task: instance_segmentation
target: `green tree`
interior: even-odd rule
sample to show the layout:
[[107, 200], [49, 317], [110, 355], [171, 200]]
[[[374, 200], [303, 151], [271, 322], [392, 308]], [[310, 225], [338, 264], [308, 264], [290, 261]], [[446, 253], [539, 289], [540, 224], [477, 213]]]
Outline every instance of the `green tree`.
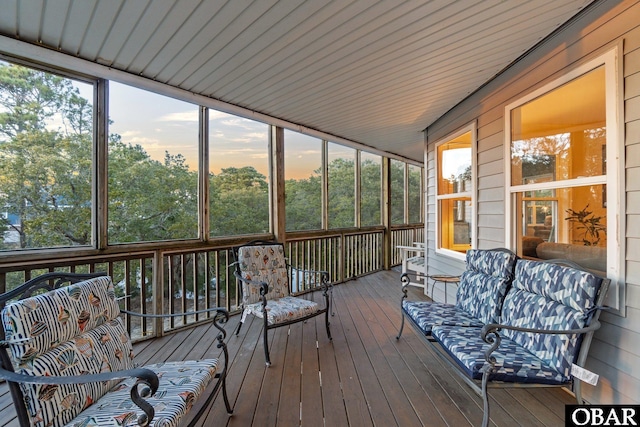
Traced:
[[269, 200], [268, 183], [265, 176], [261, 174], [251, 165], [239, 168], [232, 167], [222, 169], [220, 174], [211, 176], [210, 181], [211, 207], [210, 222], [211, 236], [222, 236], [263, 233], [269, 232]]
[[392, 224], [404, 224], [404, 169], [405, 163], [397, 160], [391, 160], [390, 164], [391, 174], [390, 190], [391, 202], [391, 220]]
[[0, 206], [18, 220], [0, 219], [2, 231], [9, 231], [18, 238], [14, 241], [5, 238], [0, 241], [0, 249], [31, 248], [55, 246], [85, 245], [91, 243], [91, 170], [92, 110], [90, 104], [79, 96], [79, 92], [68, 79], [20, 66], [0, 63]]
[[328, 192], [328, 206], [329, 228], [345, 228], [354, 226], [355, 212], [355, 197], [354, 188], [355, 172], [354, 161], [349, 159], [337, 158], [332, 161], [328, 166], [328, 177], [329, 181]]
[[109, 144], [109, 217], [108, 235], [110, 243], [128, 243], [197, 237], [197, 214], [198, 210], [197, 189], [197, 172], [190, 171], [183, 156], [166, 153], [164, 162], [153, 160], [141, 146], [124, 143], [118, 135], [112, 135]]
[[321, 229], [322, 206], [321, 199], [321, 177], [319, 171], [314, 171], [314, 174], [305, 179], [290, 179], [285, 181], [285, 189], [286, 199], [285, 203], [286, 217], [286, 229], [290, 231], [311, 230]]
[[370, 159], [367, 159], [362, 162], [361, 169], [361, 225], [366, 226], [381, 225], [381, 199], [382, 183], [381, 164]]

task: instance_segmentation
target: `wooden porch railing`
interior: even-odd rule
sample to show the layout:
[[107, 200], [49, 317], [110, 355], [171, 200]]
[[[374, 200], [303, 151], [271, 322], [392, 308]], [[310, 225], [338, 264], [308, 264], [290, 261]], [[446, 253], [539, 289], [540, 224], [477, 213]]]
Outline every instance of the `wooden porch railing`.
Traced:
[[[116, 287], [116, 295], [122, 298], [122, 306], [128, 310], [144, 313], [180, 313], [218, 306], [224, 307], [233, 313], [238, 311], [240, 297], [233, 271], [232, 246], [214, 247], [204, 247], [200, 245], [170, 249], [160, 247], [138, 251], [128, 248], [120, 253], [93, 255], [80, 255], [63, 258], [51, 256], [3, 264], [0, 259], [0, 292], [11, 289], [29, 279], [50, 271], [85, 272], [105, 272], [111, 276]], [[326, 270], [332, 283], [339, 283], [364, 275], [382, 270], [384, 263], [384, 227], [374, 227], [364, 230], [346, 230], [289, 234], [285, 250], [292, 268], [292, 293], [303, 293], [315, 290], [318, 284], [306, 282], [305, 274], [296, 274], [296, 270]], [[187, 326], [198, 324], [209, 320], [208, 316], [203, 314], [176, 317], [159, 324], [149, 320], [127, 319], [127, 329], [135, 341], [162, 335], [166, 332]], [[392, 248], [390, 252], [392, 265], [401, 263], [394, 246], [422, 240], [422, 227], [394, 228], [391, 233]]]

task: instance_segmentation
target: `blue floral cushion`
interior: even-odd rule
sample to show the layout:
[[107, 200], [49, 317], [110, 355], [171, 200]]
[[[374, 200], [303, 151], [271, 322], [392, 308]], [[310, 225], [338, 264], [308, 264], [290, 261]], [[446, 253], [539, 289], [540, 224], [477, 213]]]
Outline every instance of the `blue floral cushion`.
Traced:
[[425, 301], [409, 301], [405, 300], [402, 304], [402, 309], [417, 325], [422, 330], [425, 335], [430, 335], [433, 326], [443, 325], [476, 326], [483, 326], [482, 322], [452, 304], [448, 304]]
[[[595, 302], [602, 280], [590, 273], [568, 267], [549, 263], [526, 260], [518, 260], [516, 267], [516, 275], [511, 289], [505, 299], [501, 323], [507, 325], [530, 328], [562, 330], [582, 328], [587, 325], [595, 308]], [[509, 330], [505, 330], [504, 335], [545, 361], [568, 377], [571, 366], [578, 354], [581, 341], [577, 335], [534, 334]]]
[[[496, 358], [495, 371], [491, 376], [491, 380], [509, 382], [555, 384], [563, 384], [569, 382], [570, 376], [558, 371], [546, 361], [536, 356], [508, 338], [502, 338], [500, 347], [491, 354]], [[482, 379], [482, 368], [486, 362], [484, 356], [485, 351], [489, 348], [489, 344], [485, 343], [480, 336], [481, 328], [474, 328], [450, 326], [438, 326], [433, 328], [432, 335], [455, 360], [468, 376], [474, 379]]]
[[466, 269], [461, 276], [457, 292], [456, 306], [460, 309], [484, 323], [495, 323], [499, 318], [503, 300], [509, 286], [513, 278], [513, 272], [516, 256], [512, 252], [492, 250], [468, 250], [466, 256]]

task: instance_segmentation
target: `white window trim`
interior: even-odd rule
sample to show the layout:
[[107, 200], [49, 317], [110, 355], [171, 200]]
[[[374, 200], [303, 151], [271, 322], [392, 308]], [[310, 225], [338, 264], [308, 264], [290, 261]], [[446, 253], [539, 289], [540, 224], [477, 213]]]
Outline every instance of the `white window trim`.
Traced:
[[[602, 184], [607, 184], [607, 260], [607, 277], [612, 280], [605, 303], [611, 311], [624, 316], [625, 306], [624, 271], [624, 223], [625, 217], [624, 194], [624, 157], [620, 154], [624, 152], [624, 133], [623, 106], [621, 42], [603, 54], [573, 69], [561, 77], [551, 82], [507, 105], [504, 110], [505, 126], [504, 160], [505, 164], [505, 237], [505, 247], [516, 248], [516, 236], [513, 230], [513, 224], [518, 220], [512, 217], [516, 211], [514, 194], [519, 192], [552, 188], [563, 188]], [[606, 129], [607, 175], [573, 179], [529, 185], [511, 185], [511, 111], [529, 101], [547, 93], [572, 80], [579, 77], [600, 66], [605, 66], [606, 114]]]
[[[459, 198], [460, 196], [469, 195], [471, 199], [471, 207], [472, 211], [471, 218], [472, 222], [471, 227], [471, 248], [476, 248], [477, 244], [477, 139], [477, 126], [475, 121], [451, 133], [437, 141], [434, 146], [435, 159], [434, 160], [435, 182], [435, 206], [434, 210], [435, 214], [435, 243], [436, 253], [462, 261], [465, 261], [466, 255], [452, 250], [440, 247], [440, 216], [439, 201], [454, 198]], [[441, 145], [468, 132], [471, 132], [471, 188], [470, 192], [441, 195], [439, 195], [438, 182], [438, 162], [437, 149]]]

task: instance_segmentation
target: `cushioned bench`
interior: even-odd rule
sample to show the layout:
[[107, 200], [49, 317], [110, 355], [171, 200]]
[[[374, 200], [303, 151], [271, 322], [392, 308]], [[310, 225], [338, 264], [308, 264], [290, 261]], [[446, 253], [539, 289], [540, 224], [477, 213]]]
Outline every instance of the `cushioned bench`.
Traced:
[[406, 284], [402, 301], [403, 322], [398, 335], [400, 339], [405, 317], [445, 354], [445, 360], [451, 361], [471, 386], [483, 397], [484, 405], [483, 427], [489, 424], [489, 403], [487, 389], [490, 385], [508, 386], [513, 385], [557, 386], [572, 387], [578, 403], [582, 403], [580, 381], [573, 381], [572, 365], [584, 366], [593, 332], [599, 328], [598, 316], [610, 282], [581, 269], [570, 261], [542, 262], [520, 259], [507, 252], [471, 250], [467, 254], [467, 269], [462, 275], [456, 305], [427, 302], [407, 301]]
[[[218, 390], [222, 389], [227, 410], [231, 414], [225, 386], [227, 354], [221, 322], [228, 320], [228, 313], [222, 309], [212, 309], [218, 334], [212, 337], [223, 351], [224, 359], [211, 359], [161, 363], [135, 368], [132, 345], [115, 298], [114, 286], [109, 276], [81, 275], [62, 273], [50, 273], [28, 282], [15, 290], [0, 295], [0, 305], [7, 303], [2, 312], [4, 338], [0, 346], [0, 378], [8, 380], [20, 426], [77, 426], [148, 425], [174, 426], [181, 425], [191, 409], [216, 395]], [[49, 291], [35, 296], [30, 295], [39, 288]], [[69, 286], [59, 286], [69, 281]], [[206, 409], [206, 403], [199, 408]]]

